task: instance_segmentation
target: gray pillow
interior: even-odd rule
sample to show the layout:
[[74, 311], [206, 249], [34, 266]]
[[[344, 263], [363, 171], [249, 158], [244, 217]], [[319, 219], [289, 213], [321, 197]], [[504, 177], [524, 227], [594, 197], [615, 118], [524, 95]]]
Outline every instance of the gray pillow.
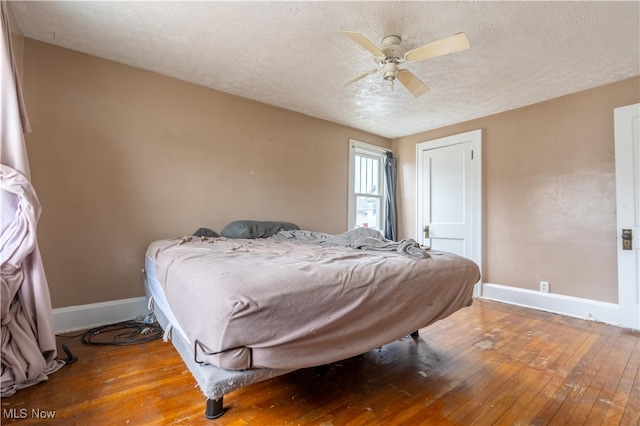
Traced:
[[194, 232], [193, 236], [200, 237], [210, 237], [214, 238], [219, 236], [217, 233], [208, 228], [200, 228], [195, 232]]
[[229, 223], [221, 232], [221, 236], [229, 238], [241, 238], [246, 239], [267, 238], [275, 234], [281, 230], [296, 230], [300, 229], [297, 225], [289, 222], [273, 221], [240, 220]]

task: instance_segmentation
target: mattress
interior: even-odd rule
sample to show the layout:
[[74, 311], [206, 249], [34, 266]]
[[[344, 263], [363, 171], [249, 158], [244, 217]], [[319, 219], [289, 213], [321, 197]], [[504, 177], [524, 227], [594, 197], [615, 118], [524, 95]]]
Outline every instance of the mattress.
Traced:
[[145, 273], [146, 283], [145, 281], [147, 296], [150, 301], [149, 303], [154, 305], [161, 310], [166, 319], [167, 325], [162, 327], [166, 330], [168, 328], [170, 332], [177, 332], [185, 343], [190, 346], [192, 343], [187, 336], [171, 309], [165, 296], [162, 286], [158, 280], [152, 260], [149, 256], [145, 256]]
[[193, 346], [186, 338], [169, 307], [157, 281], [153, 284], [154, 280], [150, 279], [150, 275], [156, 275], [147, 266], [143, 280], [145, 291], [159, 323], [164, 330], [168, 331], [166, 338], [171, 341], [195, 379], [203, 393], [210, 400], [217, 400], [221, 402], [224, 395], [248, 385], [273, 378], [290, 372], [290, 370], [255, 369], [240, 371], [227, 370], [196, 362], [193, 355]]
[[147, 273], [150, 289], [157, 304], [166, 304], [162, 311], [173, 318], [168, 320], [185, 340], [193, 345], [195, 361], [230, 370], [260, 368], [287, 370], [316, 366], [348, 358], [388, 343], [449, 315], [469, 303], [474, 285], [480, 278], [479, 268], [473, 262], [450, 253], [430, 251], [428, 258], [410, 258], [397, 253], [312, 245], [275, 237], [249, 240], [241, 239], [183, 237], [153, 242], [147, 252]]

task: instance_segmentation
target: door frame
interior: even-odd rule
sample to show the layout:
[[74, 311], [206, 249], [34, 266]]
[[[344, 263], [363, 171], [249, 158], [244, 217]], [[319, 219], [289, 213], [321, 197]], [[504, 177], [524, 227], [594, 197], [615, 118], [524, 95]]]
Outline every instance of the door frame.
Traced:
[[[640, 170], [640, 161], [634, 165], [634, 161], [640, 160], [640, 153], [633, 152], [633, 132], [640, 132], [640, 124], [636, 121], [634, 130], [632, 120], [640, 115], [640, 104], [634, 104], [614, 109], [615, 157], [616, 185], [616, 230], [617, 238], [616, 242], [618, 265], [618, 302], [621, 326], [640, 330], [640, 259], [640, 238], [639, 225], [635, 212], [639, 210], [640, 197], [637, 193], [636, 180], [640, 181], [638, 174]], [[633, 250], [625, 251], [621, 249], [622, 241], [621, 236], [623, 228], [632, 228], [634, 233], [632, 242]]]
[[[417, 207], [416, 224], [416, 238], [419, 239], [422, 227], [424, 200], [424, 192], [423, 183], [424, 171], [422, 167], [423, 161], [423, 151], [447, 147], [464, 143], [471, 142], [473, 151], [473, 179], [472, 226], [474, 230], [472, 233], [473, 237], [472, 260], [478, 264], [482, 274], [482, 130], [478, 129], [471, 131], [422, 142], [416, 145], [416, 203]], [[482, 289], [482, 281], [480, 281], [474, 290], [474, 296], [481, 297]]]

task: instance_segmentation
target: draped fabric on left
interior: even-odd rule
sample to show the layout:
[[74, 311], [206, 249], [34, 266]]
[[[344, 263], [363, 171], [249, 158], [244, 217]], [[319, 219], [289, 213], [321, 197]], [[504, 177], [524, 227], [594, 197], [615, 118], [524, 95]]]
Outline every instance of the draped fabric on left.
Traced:
[[56, 359], [57, 353], [49, 290], [37, 242], [36, 229], [41, 210], [39, 201], [29, 180], [30, 175], [23, 134], [30, 129], [24, 109], [20, 87], [13, 56], [8, 18], [8, 4], [3, 0], [0, 3], [2, 26], [0, 37], [0, 133], [1, 138], [0, 157], [0, 251], [1, 287], [0, 302], [1, 324], [1, 369], [0, 384], [2, 397], [10, 396], [18, 390], [47, 380], [48, 376], [62, 367], [65, 363]]

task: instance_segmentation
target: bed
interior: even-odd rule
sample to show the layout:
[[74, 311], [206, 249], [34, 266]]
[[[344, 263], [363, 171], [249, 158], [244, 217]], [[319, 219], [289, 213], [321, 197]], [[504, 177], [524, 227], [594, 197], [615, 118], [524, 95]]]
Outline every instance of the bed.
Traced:
[[242, 232], [223, 232], [221, 237], [204, 237], [190, 236], [154, 241], [147, 249], [143, 279], [149, 303], [165, 333], [165, 340], [171, 340], [198, 383], [206, 398], [205, 416], [211, 419], [224, 414], [223, 396], [236, 389], [298, 369], [319, 366], [357, 356], [410, 334], [471, 304], [473, 288], [480, 278], [479, 268], [474, 262], [451, 253], [428, 250], [411, 240], [395, 242], [384, 239], [378, 231], [362, 228], [337, 235], [318, 233], [270, 222], [265, 233], [263, 223], [239, 221]]

